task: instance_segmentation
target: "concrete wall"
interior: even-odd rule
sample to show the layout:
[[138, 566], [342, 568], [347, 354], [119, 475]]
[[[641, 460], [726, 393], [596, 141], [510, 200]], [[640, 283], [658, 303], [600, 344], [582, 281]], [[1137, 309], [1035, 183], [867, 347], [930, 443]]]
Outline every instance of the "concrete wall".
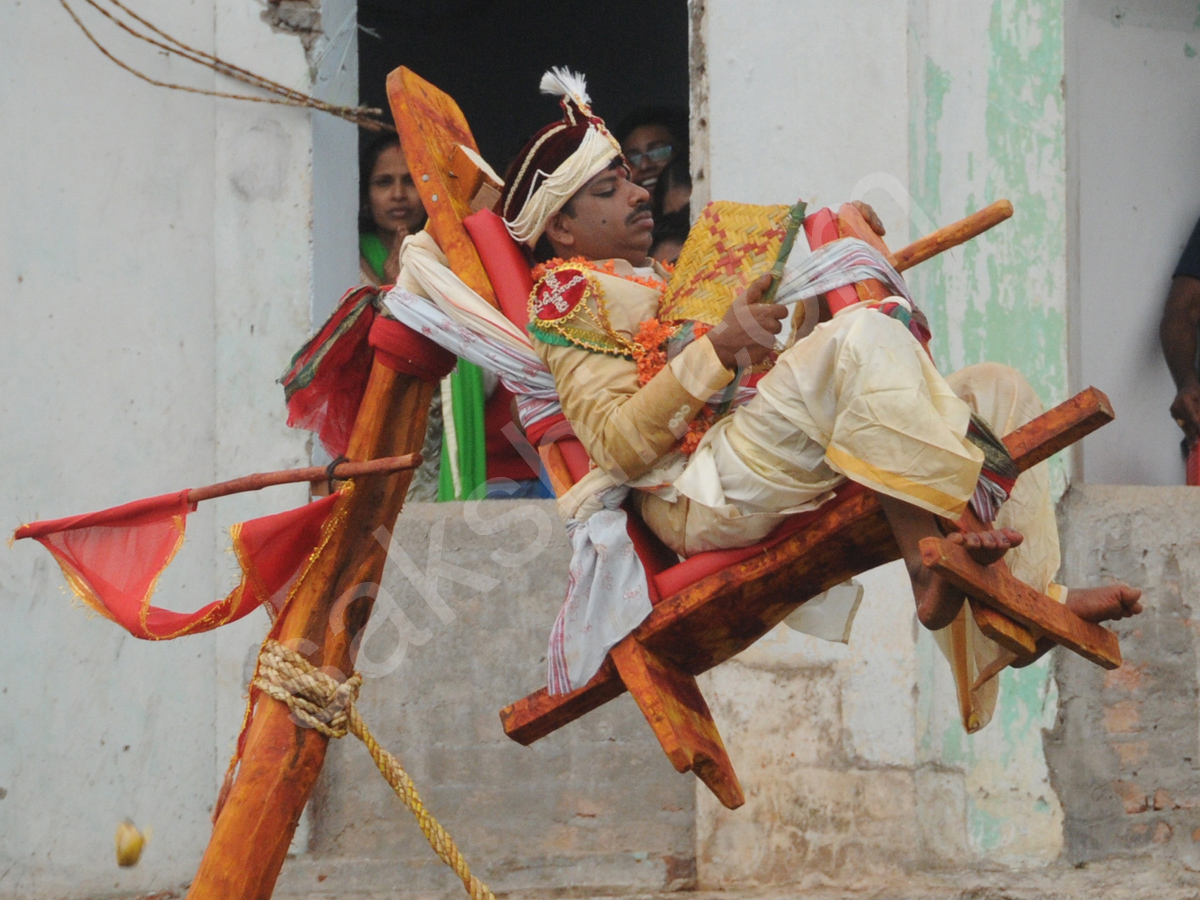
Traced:
[[[118, 69], [91, 45], [58, 4], [0, 4], [0, 210], [0, 332], [5, 386], [0, 433], [0, 510], [9, 529], [23, 521], [72, 514], [245, 473], [300, 464], [307, 458], [306, 436], [285, 428], [281, 393], [274, 380], [309, 330], [314, 273], [312, 237], [314, 128], [307, 111], [221, 100], [151, 86]], [[211, 806], [241, 718], [245, 658], [266, 627], [261, 613], [221, 633], [162, 644], [139, 643], [110, 623], [74, 609], [57, 568], [42, 548], [24, 541], [0, 556], [0, 591], [7, 620], [0, 639], [0, 690], [7, 711], [0, 726], [0, 897], [77, 896], [177, 884], [191, 877], [208, 837]], [[178, 38], [303, 90], [312, 80], [300, 38], [271, 29], [256, 4], [207, 0], [188, 4], [157, 4], [147, 15]], [[206, 505], [190, 518], [188, 542], [160, 584], [157, 603], [191, 610], [223, 594], [237, 582], [225, 526], [304, 501], [303, 489], [279, 489]], [[240, 85], [171, 59], [117, 31], [81, 4], [73, 4], [110, 50], [152, 77], [210, 89], [237, 91]], [[126, 816], [155, 832], [138, 869], [119, 870], [112, 855], [115, 826]]]
[[1097, 583], [1108, 577], [1123, 578], [1143, 590], [1146, 613], [1116, 626], [1126, 664], [1107, 673], [1067, 653], [1060, 657], [1056, 671], [1061, 700], [1058, 717], [1046, 746], [1053, 784], [1065, 810], [1065, 857], [1075, 864], [1108, 857], [1147, 856], [1157, 861], [1175, 860], [1193, 871], [1200, 867], [1200, 793], [1197, 789], [1198, 736], [1200, 732], [1195, 600], [1200, 590], [1200, 496], [1190, 489], [1087, 485], [1071, 489], [1061, 510], [1065, 578], [1076, 583]]
[[1200, 215], [1200, 78], [1200, 11], [1191, 0], [1074, 0], [1069, 6], [1067, 87], [1072, 195], [1072, 258], [1078, 268], [1073, 288], [1074, 379], [1078, 385], [1096, 384], [1108, 392], [1119, 417], [1117, 423], [1085, 442], [1083, 475], [1090, 484], [1183, 484], [1180, 433], [1167, 411], [1176, 391], [1162, 358], [1157, 329], [1170, 278], [1186, 240]]

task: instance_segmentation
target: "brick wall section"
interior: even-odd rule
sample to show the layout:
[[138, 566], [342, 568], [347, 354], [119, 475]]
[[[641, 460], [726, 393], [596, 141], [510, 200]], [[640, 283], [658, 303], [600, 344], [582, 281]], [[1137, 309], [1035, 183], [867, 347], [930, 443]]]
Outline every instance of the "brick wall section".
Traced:
[[1131, 854], [1174, 859], [1192, 867], [1200, 865], [1200, 780], [1196, 779], [1200, 730], [1194, 602], [1200, 594], [1200, 491], [1184, 488], [1085, 486], [1071, 489], [1061, 510], [1065, 583], [1084, 585], [1120, 578], [1142, 589], [1147, 610], [1141, 617], [1118, 624], [1125, 666], [1107, 673], [1060, 649], [1055, 669], [1060, 691], [1060, 713], [1046, 744], [1052, 780], [1065, 812], [1065, 853], [1072, 863]]

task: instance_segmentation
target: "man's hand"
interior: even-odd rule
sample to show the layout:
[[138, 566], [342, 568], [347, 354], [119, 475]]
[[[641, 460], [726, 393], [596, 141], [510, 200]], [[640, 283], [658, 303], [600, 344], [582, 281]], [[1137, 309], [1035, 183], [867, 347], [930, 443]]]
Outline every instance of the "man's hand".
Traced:
[[1200, 383], [1193, 378], [1189, 383], [1185, 383], [1179, 390], [1170, 408], [1170, 412], [1176, 422], [1184, 432], [1187, 446], [1190, 450], [1200, 436]]
[[862, 201], [856, 200], [851, 203], [857, 208], [873, 231], [880, 236], [884, 236], [886, 232], [884, 226], [876, 213], [871, 206]]
[[775, 303], [763, 304], [760, 300], [771, 284], [771, 275], [764, 275], [754, 282], [736, 299], [720, 323], [707, 334], [722, 364], [728, 369], [747, 368], [762, 361], [774, 347], [774, 337], [783, 330], [783, 321], [789, 314], [788, 308]]

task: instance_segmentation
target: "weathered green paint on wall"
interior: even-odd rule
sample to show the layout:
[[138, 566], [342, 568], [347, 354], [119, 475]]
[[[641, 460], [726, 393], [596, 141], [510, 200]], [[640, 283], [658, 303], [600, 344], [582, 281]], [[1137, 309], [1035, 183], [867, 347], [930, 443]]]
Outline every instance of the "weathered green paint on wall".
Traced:
[[[986, 360], [1009, 364], [1022, 371], [1047, 405], [1067, 396], [1066, 208], [1063, 0], [993, 0], [986, 18], [967, 12], [953, 12], [955, 41], [969, 40], [969, 49], [919, 40], [923, 96], [913, 97], [910, 118], [910, 186], [917, 209], [941, 225], [1005, 196], [1014, 202], [1015, 216], [996, 230], [915, 270], [910, 282], [935, 331], [933, 351], [943, 372]], [[963, 771], [967, 798], [967, 830], [973, 851], [988, 858], [1053, 856], [1061, 844], [1062, 810], [1048, 783], [1041, 731], [1052, 724], [1058, 700], [1045, 663], [1001, 675], [1000, 698], [993, 722], [976, 735], [966, 736], [953, 707], [953, 688], [944, 659], [931, 639], [919, 642], [918, 756], [922, 761]], [[1065, 463], [1056, 459], [1052, 479], [1057, 495], [1065, 488]]]
[[[933, 352], [944, 372], [989, 359], [1021, 369], [1047, 405], [1061, 401], [1067, 394], [1065, 171], [1064, 105], [1061, 86], [1064, 71], [1061, 0], [994, 0], [986, 36], [987, 80], [986, 104], [980, 103], [981, 123], [944, 122], [947, 98], [955, 85], [954, 74], [929, 55], [922, 62], [924, 96], [917, 98], [910, 128], [913, 194], [918, 207], [935, 223], [946, 223], [1004, 196], [1014, 201], [1015, 216], [994, 232], [921, 267], [911, 278], [934, 331]], [[946, 153], [964, 153], [967, 184], [948, 184], [943, 171]], [[1061, 460], [1053, 481], [1059, 493], [1065, 486]], [[980, 146], [971, 131], [981, 125], [985, 141]]]
[[[933, 218], [941, 212], [941, 155], [938, 139], [938, 129], [943, 116], [945, 98], [952, 85], [951, 76], [930, 58], [926, 58], [924, 64], [923, 95], [919, 100], [923, 105], [923, 115], [911, 117], [910, 133], [912, 145], [910, 155], [914, 167], [912, 192], [920, 208]], [[917, 299], [929, 319], [933, 336], [932, 347], [935, 358], [940, 361], [947, 359], [949, 350], [948, 337], [950, 333], [946, 299], [946, 286], [944, 276], [944, 257], [937, 257], [921, 266], [910, 278], [918, 288]], [[917, 128], [922, 129], [919, 137], [914, 133]]]

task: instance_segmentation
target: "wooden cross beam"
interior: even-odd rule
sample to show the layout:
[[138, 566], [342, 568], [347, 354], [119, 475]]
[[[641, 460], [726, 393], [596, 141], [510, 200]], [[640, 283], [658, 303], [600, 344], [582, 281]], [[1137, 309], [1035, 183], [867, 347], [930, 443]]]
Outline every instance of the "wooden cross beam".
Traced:
[[[881, 507], [873, 493], [852, 483], [839, 488], [833, 501], [808, 514], [800, 530], [756, 557], [705, 578], [658, 603], [644, 622], [611, 651], [609, 659], [588, 684], [568, 694], [551, 696], [543, 688], [499, 712], [506, 734], [527, 745], [629, 690], [677, 771], [693, 771], [729, 809], [744, 803], [741, 787], [708, 709], [696, 685], [695, 676], [736, 655], [765, 634], [808, 599], [853, 576], [901, 557]], [[1111, 631], [1083, 621], [1060, 604], [1013, 578], [1002, 563], [986, 568], [973, 563], [961, 547], [935, 537], [921, 545], [933, 565], [972, 598], [972, 607], [986, 633], [998, 635], [1021, 655], [1034, 654], [1038, 645], [1031, 628], [1108, 669], [1120, 665], [1120, 653]], [[1114, 418], [1104, 393], [1090, 388], [1003, 438], [1019, 469], [1025, 471]], [[970, 531], [982, 526], [962, 519], [954, 525]]]

